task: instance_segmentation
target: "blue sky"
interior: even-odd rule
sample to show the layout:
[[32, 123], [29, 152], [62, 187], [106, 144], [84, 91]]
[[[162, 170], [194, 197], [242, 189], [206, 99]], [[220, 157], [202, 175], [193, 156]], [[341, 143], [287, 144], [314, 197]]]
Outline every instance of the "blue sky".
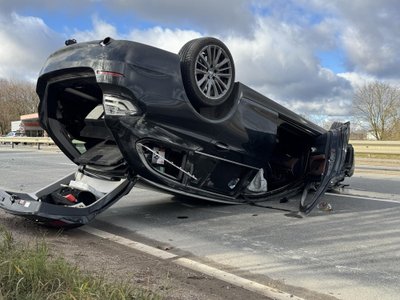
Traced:
[[397, 30], [400, 26], [400, 2], [393, 0], [355, 0], [351, 1], [293, 0], [282, 1], [262, 0], [205, 0], [201, 1], [169, 0], [130, 1], [126, 0], [72, 0], [68, 1], [42, 0], [0, 0], [0, 38], [3, 42], [0, 51], [0, 78], [16, 78], [20, 80], [35, 80], [46, 57], [57, 49], [63, 47], [64, 39], [73, 38], [82, 41], [107, 37], [134, 40], [156, 46], [177, 53], [182, 45], [190, 39], [202, 36], [215, 36], [224, 41], [232, 52], [236, 64], [237, 79], [295, 111], [308, 115], [322, 115], [328, 118], [348, 118], [354, 90], [371, 80], [382, 80], [398, 86], [400, 75], [400, 40]]

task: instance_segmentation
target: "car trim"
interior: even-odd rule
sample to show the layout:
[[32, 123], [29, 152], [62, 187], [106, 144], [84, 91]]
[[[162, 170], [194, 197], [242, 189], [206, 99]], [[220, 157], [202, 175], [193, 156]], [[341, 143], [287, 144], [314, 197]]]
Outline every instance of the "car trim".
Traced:
[[197, 154], [198, 154], [209, 157], [213, 158], [230, 163], [238, 165], [244, 167], [256, 170], [260, 170], [260, 168], [255, 167], [248, 165], [233, 161], [223, 158], [209, 154], [207, 154], [203, 152], [197, 151], [193, 151]]

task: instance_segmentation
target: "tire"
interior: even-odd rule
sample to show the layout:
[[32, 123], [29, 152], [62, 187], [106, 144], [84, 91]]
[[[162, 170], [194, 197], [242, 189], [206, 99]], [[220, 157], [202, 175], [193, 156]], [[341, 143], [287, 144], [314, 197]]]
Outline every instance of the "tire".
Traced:
[[181, 68], [182, 78], [185, 89], [190, 101], [194, 104], [201, 107], [208, 106], [217, 106], [223, 104], [230, 96], [234, 87], [235, 73], [235, 69], [232, 55], [224, 43], [217, 39], [209, 37], [205, 37], [192, 40], [185, 44], [179, 52], [181, 63]]
[[182, 58], [186, 56], [188, 50], [191, 46], [197, 39], [193, 39], [195, 40], [192, 40], [188, 42], [183, 46], [182, 47], [179, 52], [178, 54], [181, 60], [182, 63]]

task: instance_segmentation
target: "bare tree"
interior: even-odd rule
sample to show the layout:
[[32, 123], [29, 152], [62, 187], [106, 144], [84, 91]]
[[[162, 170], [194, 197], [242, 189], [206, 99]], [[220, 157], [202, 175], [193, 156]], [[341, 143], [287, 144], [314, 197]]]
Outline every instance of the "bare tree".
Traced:
[[394, 135], [397, 125], [399, 121], [400, 113], [399, 107], [400, 103], [400, 90], [388, 84], [376, 81], [365, 85], [362, 87], [355, 93], [353, 101], [353, 109], [354, 115], [360, 123], [368, 124], [369, 129], [377, 140], [384, 140], [391, 139]]
[[394, 129], [391, 134], [390, 137], [391, 140], [398, 140], [396, 141], [400, 140], [400, 119], [399, 117], [394, 126]]
[[23, 82], [0, 79], [0, 134], [4, 134], [9, 131], [10, 131], [11, 121], [19, 120], [21, 115], [26, 114], [37, 112], [37, 108], [39, 101], [38, 97], [35, 91], [35, 84], [27, 82]]

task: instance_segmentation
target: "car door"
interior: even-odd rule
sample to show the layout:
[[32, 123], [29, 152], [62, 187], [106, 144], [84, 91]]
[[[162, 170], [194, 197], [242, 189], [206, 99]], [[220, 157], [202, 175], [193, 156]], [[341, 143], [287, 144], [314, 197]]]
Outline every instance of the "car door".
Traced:
[[316, 138], [309, 164], [309, 171], [306, 180], [304, 189], [301, 197], [299, 211], [307, 215], [320, 201], [324, 193], [330, 188], [335, 186], [347, 176], [351, 176], [354, 171], [354, 151], [352, 146], [348, 144], [350, 129], [350, 123], [335, 123], [329, 131]]

